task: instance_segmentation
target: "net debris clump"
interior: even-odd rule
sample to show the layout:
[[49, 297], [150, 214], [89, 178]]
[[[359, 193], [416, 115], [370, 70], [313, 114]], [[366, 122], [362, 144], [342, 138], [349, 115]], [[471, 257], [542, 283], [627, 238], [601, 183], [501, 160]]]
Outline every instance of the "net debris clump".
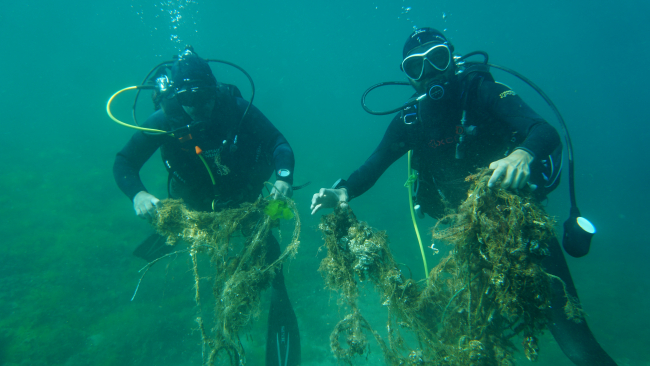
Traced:
[[[348, 312], [335, 327], [330, 338], [332, 351], [339, 360], [352, 364], [355, 356], [367, 354], [369, 346], [366, 334], [371, 334], [378, 343], [388, 365], [445, 365], [508, 366], [514, 364], [514, 354], [517, 349], [513, 339], [519, 338], [527, 359], [536, 360], [539, 352], [537, 338], [546, 326], [551, 293], [550, 281], [562, 280], [545, 272], [540, 262], [549, 255], [548, 244], [554, 237], [554, 222], [530, 195], [488, 188], [491, 171], [486, 169], [468, 177], [473, 184], [466, 199], [456, 211], [439, 220], [432, 230], [432, 239], [435, 245], [443, 243], [452, 246], [449, 254], [432, 269], [427, 280], [419, 283], [405, 277], [391, 254], [386, 234], [375, 230], [357, 219], [349, 208], [338, 207], [333, 214], [323, 217], [320, 226], [329, 255], [321, 261], [320, 269], [326, 287], [339, 292], [339, 304]], [[360, 281], [372, 281], [380, 295], [379, 301], [388, 311], [386, 328], [382, 332], [372, 329], [360, 311], [357, 303]], [[566, 294], [566, 316], [580, 322], [582, 313], [575, 300]]]
[[[358, 282], [369, 281], [377, 287], [384, 299], [383, 304], [388, 306], [389, 311], [395, 312], [395, 317], [406, 320], [416, 313], [409, 311], [419, 292], [416, 282], [403, 276], [389, 249], [386, 234], [373, 229], [365, 223], [358, 221], [350, 208], [338, 206], [333, 214], [322, 217], [319, 227], [323, 233], [328, 254], [321, 262], [319, 269], [324, 279], [326, 287], [340, 293], [339, 304], [346, 309], [346, 314], [342, 320], [338, 322], [330, 336], [330, 345], [334, 354], [339, 360], [352, 364], [355, 356], [360, 356], [368, 353], [370, 345], [366, 333], [371, 334], [381, 348], [390, 364], [398, 364], [400, 357], [396, 350], [402, 342], [398, 329], [390, 330], [387, 343], [382, 337], [370, 324], [362, 314], [357, 303], [359, 292]], [[418, 324], [421, 320], [418, 315], [418, 319], [412, 319]], [[389, 317], [389, 329], [392, 322]], [[405, 303], [403, 306], [393, 304]]]
[[[214, 212], [201, 212], [188, 209], [181, 200], [166, 199], [159, 209], [153, 223], [158, 233], [166, 237], [168, 245], [175, 245], [181, 241], [188, 245], [166, 256], [183, 252], [189, 253], [194, 277], [194, 297], [198, 310], [196, 320], [202, 340], [203, 362], [206, 366], [225, 362], [234, 365], [245, 365], [246, 355], [239, 337], [242, 330], [259, 312], [261, 293], [270, 286], [271, 282], [285, 260], [296, 255], [299, 245], [300, 222], [294, 202], [288, 199], [280, 204], [275, 200], [260, 199], [253, 203], [246, 203], [237, 208]], [[274, 227], [278, 226], [280, 218], [295, 218], [295, 224], [291, 240], [277, 259], [271, 260], [267, 256], [267, 243]], [[200, 283], [205, 277], [206, 270], [213, 279], [212, 290], [213, 298], [201, 299]], [[212, 306], [213, 315], [204, 317], [201, 312], [207, 303]], [[209, 268], [203, 268], [200, 276], [199, 263], [204, 267], [206, 261], [200, 261], [201, 256], [209, 260]], [[207, 325], [204, 318], [212, 320]], [[149, 268], [155, 261], [144, 268]]]

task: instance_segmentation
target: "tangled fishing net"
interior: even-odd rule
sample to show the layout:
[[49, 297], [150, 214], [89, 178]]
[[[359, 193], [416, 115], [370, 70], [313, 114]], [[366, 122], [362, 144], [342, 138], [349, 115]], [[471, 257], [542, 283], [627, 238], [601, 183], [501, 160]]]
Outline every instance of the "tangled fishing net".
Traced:
[[[474, 185], [456, 212], [440, 219], [433, 229], [433, 242], [450, 244], [453, 249], [430, 273], [426, 283], [417, 283], [403, 275], [390, 251], [386, 234], [375, 230], [357, 219], [349, 208], [337, 208], [334, 213], [323, 217], [320, 226], [328, 251], [319, 268], [327, 288], [340, 292], [339, 304], [348, 312], [335, 327], [330, 337], [332, 351], [339, 360], [351, 364], [356, 356], [367, 354], [369, 350], [368, 334], [372, 335], [383, 352], [387, 365], [513, 365], [516, 348], [512, 339], [520, 336], [525, 356], [534, 361], [538, 355], [537, 336], [545, 329], [551, 293], [549, 281], [560, 279], [545, 272], [540, 262], [549, 255], [548, 243], [554, 236], [554, 222], [530, 196], [486, 187], [491, 171], [485, 170], [467, 178]], [[373, 329], [361, 313], [357, 304], [359, 281], [371, 281], [376, 287], [382, 298], [378, 301], [388, 309], [388, 317], [385, 336]], [[582, 313], [575, 300], [567, 294], [565, 310], [569, 318], [579, 321]], [[405, 332], [411, 333], [410, 338], [405, 338]]]
[[[188, 252], [191, 257], [192, 268], [194, 275], [195, 300], [199, 311], [196, 321], [202, 338], [204, 365], [212, 365], [219, 361], [228, 362], [232, 365], [242, 365], [246, 363], [245, 353], [239, 338], [240, 332], [259, 311], [261, 293], [271, 285], [271, 281], [281, 268], [282, 261], [297, 254], [299, 243], [300, 223], [294, 203], [290, 200], [285, 201], [260, 199], [254, 203], [243, 204], [238, 208], [225, 210], [220, 212], [201, 212], [189, 210], [181, 201], [168, 199], [164, 201], [155, 218], [153, 223], [159, 233], [167, 238], [167, 244], [174, 245], [181, 240], [187, 243], [187, 247], [149, 263], [143, 270], [145, 274], [152, 264], [163, 258], [183, 252]], [[267, 243], [273, 227], [278, 226], [279, 218], [292, 219], [295, 215], [295, 226], [291, 240], [279, 257], [271, 262], [266, 257]], [[201, 311], [203, 304], [200, 293], [199, 281], [206, 278], [199, 276], [199, 256], [204, 256], [210, 259], [210, 272], [214, 279], [212, 287], [214, 298], [207, 301], [214, 304], [213, 324], [205, 325]]]

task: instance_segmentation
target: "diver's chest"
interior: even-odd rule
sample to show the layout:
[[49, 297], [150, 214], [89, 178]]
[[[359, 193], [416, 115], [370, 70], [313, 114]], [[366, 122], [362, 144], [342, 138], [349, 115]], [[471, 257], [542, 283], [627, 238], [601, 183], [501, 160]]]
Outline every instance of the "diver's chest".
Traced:
[[436, 153], [443, 153], [450, 149], [455, 148], [456, 144], [459, 143], [463, 134], [462, 126], [450, 123], [446, 125], [431, 126], [424, 129], [423, 133], [420, 135], [423, 140], [421, 145], [424, 145], [425, 149]]

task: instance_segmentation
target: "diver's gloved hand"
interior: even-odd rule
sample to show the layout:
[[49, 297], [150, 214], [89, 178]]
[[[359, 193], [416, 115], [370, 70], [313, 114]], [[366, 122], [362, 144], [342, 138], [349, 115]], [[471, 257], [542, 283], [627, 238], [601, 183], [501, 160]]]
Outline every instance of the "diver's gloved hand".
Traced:
[[292, 186], [288, 183], [284, 181], [278, 179], [275, 183], [273, 188], [271, 192], [271, 195], [273, 199], [280, 199], [284, 197], [288, 197], [288, 198], [292, 197], [293, 191]]
[[312, 211], [311, 214], [313, 215], [321, 209], [324, 208], [333, 208], [337, 206], [340, 202], [343, 208], [346, 208], [349, 197], [346, 188], [335, 189], [331, 189], [321, 188], [319, 192], [313, 195], [311, 206]]
[[536, 186], [528, 183], [530, 176], [530, 165], [535, 158], [525, 150], [514, 150], [511, 154], [504, 158], [490, 164], [489, 169], [494, 170], [488, 182], [488, 187], [493, 188], [499, 179], [503, 178], [501, 182], [501, 188], [506, 189], [511, 189], [516, 190], [521, 189], [527, 186], [534, 190]]
[[160, 205], [160, 200], [146, 191], [141, 191], [136, 194], [133, 200], [134, 205], [134, 209], [138, 217], [143, 218], [151, 218], [156, 212], [157, 206]]

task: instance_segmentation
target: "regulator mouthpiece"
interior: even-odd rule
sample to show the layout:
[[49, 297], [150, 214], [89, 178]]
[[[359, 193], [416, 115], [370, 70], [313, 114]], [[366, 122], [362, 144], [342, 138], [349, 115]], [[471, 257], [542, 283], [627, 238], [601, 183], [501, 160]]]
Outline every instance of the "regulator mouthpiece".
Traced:
[[596, 231], [594, 225], [588, 220], [578, 215], [580, 215], [578, 210], [572, 208], [570, 217], [564, 222], [564, 226], [563, 247], [567, 253], [576, 258], [584, 256], [589, 253], [591, 240]]
[[434, 100], [439, 100], [444, 96], [445, 92], [444, 88], [440, 85], [433, 85], [428, 87], [428, 91], [427, 93], [430, 98]]

